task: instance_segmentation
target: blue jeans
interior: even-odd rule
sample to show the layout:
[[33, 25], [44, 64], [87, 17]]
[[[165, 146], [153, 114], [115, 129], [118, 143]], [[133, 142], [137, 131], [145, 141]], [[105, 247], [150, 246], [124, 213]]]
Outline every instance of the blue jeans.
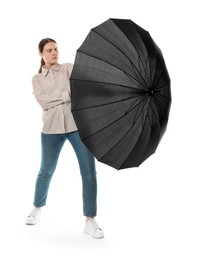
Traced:
[[[80, 138], [78, 131], [62, 134], [47, 134], [41, 133], [42, 156], [41, 165], [39, 173], [37, 177], [35, 190], [34, 203], [35, 207], [41, 207], [45, 205], [52, 176], [56, 168], [57, 162], [62, 148], [66, 140], [69, 140], [76, 154], [79, 163], [80, 171], [82, 179], [83, 203], [83, 212], [85, 216], [93, 217], [96, 216], [96, 210], [97, 184], [95, 164], [95, 159], [91, 152], [87, 148], [83, 143]], [[70, 158], [67, 159], [70, 160]]]

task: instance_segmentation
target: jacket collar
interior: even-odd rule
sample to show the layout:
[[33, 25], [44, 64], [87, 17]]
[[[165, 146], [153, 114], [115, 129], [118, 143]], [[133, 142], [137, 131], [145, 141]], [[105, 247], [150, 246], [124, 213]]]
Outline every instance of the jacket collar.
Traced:
[[42, 69], [42, 74], [45, 78], [46, 77], [50, 70], [58, 71], [60, 67], [60, 64], [59, 63], [55, 63], [51, 68], [47, 68], [43, 66]]

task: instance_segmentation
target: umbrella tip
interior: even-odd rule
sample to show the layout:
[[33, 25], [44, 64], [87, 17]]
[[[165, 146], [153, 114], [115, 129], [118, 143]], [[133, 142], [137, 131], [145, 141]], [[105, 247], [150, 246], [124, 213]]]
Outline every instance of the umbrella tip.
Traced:
[[155, 91], [154, 90], [151, 86], [148, 90], [148, 92], [149, 96], [153, 96]]

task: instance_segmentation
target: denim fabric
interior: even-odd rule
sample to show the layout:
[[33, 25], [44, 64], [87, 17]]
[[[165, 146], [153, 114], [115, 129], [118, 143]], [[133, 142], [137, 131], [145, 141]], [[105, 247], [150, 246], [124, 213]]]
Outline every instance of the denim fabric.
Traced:
[[56, 167], [60, 152], [66, 140], [69, 140], [76, 154], [79, 163], [80, 171], [82, 179], [83, 203], [83, 211], [84, 215], [92, 217], [96, 216], [97, 205], [96, 201], [97, 193], [97, 182], [95, 164], [95, 159], [91, 152], [87, 148], [83, 143], [80, 138], [78, 131], [62, 134], [47, 134], [41, 133], [42, 157], [41, 161], [41, 165], [39, 173], [37, 177], [35, 190], [34, 203], [35, 207], [41, 207], [46, 205], [46, 201], [51, 180]]

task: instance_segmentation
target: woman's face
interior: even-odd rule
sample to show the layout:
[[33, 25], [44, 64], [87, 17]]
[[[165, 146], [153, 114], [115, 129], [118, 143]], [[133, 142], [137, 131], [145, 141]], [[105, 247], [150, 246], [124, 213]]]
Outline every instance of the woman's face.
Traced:
[[42, 53], [40, 53], [40, 55], [43, 59], [45, 63], [45, 64], [47, 67], [51, 67], [53, 64], [57, 63], [58, 59], [58, 53], [57, 44], [53, 42], [50, 42], [45, 45]]

